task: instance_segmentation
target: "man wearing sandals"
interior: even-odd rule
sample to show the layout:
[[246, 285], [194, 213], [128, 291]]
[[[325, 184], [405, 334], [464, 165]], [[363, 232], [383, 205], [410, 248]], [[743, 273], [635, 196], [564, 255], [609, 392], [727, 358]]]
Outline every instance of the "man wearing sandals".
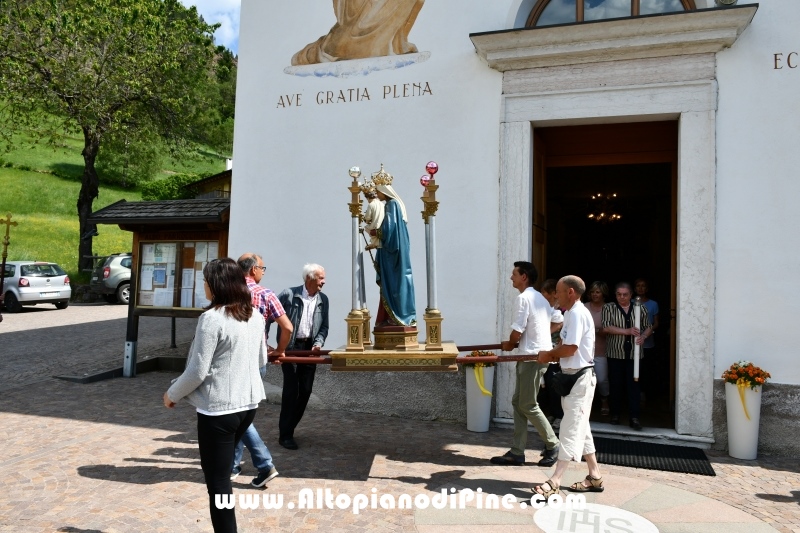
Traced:
[[[512, 402], [514, 410], [514, 433], [512, 447], [505, 455], [491, 458], [491, 464], [520, 466], [524, 464], [527, 439], [527, 425], [529, 420], [533, 425], [546, 445], [542, 459], [538, 462], [538, 466], [552, 466], [557, 460], [559, 442], [550, 424], [537, 403], [537, 398], [543, 377], [549, 365], [531, 361], [519, 361], [516, 367], [516, 382]], [[517, 296], [513, 325], [509, 340], [502, 342], [503, 351], [512, 351], [518, 344], [520, 353], [533, 355], [552, 348], [551, 331], [558, 326], [550, 324], [561, 319], [560, 312], [557, 320], [553, 315], [552, 308], [544, 296], [533, 288], [533, 284], [537, 281], [538, 273], [534, 265], [526, 261], [516, 261], [511, 276], [512, 286], [521, 293]]]
[[553, 350], [539, 352], [539, 362], [560, 362], [564, 374], [574, 374], [587, 367], [592, 367], [580, 375], [568, 395], [562, 398], [564, 414], [559, 431], [560, 449], [554, 474], [547, 481], [533, 488], [533, 492], [547, 500], [550, 496], [559, 492], [561, 480], [571, 461], [581, 462], [581, 456], [585, 459], [589, 473], [583, 481], [574, 483], [567, 489], [574, 492], [602, 492], [604, 488], [601, 475], [595, 454], [595, 448], [589, 425], [589, 415], [597, 381], [593, 369], [593, 352], [595, 337], [594, 323], [590, 312], [579, 299], [586, 289], [584, 283], [578, 276], [564, 276], [557, 284], [556, 293], [560, 305], [567, 309], [561, 333], [561, 344]]

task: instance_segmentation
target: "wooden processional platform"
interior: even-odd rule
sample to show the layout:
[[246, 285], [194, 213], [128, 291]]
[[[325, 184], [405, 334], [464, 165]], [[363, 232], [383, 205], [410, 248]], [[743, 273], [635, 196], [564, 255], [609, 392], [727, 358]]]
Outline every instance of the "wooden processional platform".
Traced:
[[456, 357], [458, 356], [458, 348], [454, 342], [441, 342], [441, 349], [434, 351], [426, 351], [426, 344], [420, 343], [417, 348], [398, 350], [376, 349], [370, 346], [364, 348], [363, 352], [348, 351], [343, 347], [330, 352], [331, 362], [331, 370], [336, 371], [398, 371], [453, 372], [457, 371]]

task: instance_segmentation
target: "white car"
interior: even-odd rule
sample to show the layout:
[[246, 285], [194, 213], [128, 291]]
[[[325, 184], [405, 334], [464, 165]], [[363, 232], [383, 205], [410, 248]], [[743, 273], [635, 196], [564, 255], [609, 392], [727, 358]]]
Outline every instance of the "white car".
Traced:
[[27, 261], [12, 261], [6, 263], [3, 286], [4, 304], [7, 311], [13, 313], [21, 311], [23, 305], [35, 305], [41, 303], [54, 303], [57, 309], [64, 309], [68, 307], [71, 294], [70, 280], [65, 271], [56, 263]]

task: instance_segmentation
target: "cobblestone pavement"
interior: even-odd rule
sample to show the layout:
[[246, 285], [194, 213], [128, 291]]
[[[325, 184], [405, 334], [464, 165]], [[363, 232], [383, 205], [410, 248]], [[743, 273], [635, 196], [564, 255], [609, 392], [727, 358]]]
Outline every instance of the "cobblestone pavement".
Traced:
[[[3, 313], [4, 320], [0, 325], [0, 390], [23, 387], [56, 375], [79, 375], [97, 370], [106, 370], [122, 366], [127, 325], [127, 306], [103, 304], [71, 304], [66, 310], [57, 310], [53, 305], [39, 305], [25, 308], [19, 313]], [[138, 350], [142, 355], [156, 352], [170, 352], [171, 332], [171, 319], [163, 317], [141, 317], [139, 324]], [[176, 319], [176, 343], [180, 346], [192, 339], [197, 319]]]
[[[165, 410], [160, 399], [175, 373], [158, 372], [82, 385], [51, 378], [54, 368], [99, 367], [106, 359], [115, 361], [124, 335], [124, 316], [115, 315], [120, 307], [99, 306], [86, 310], [85, 320], [65, 325], [54, 319], [28, 323], [35, 329], [26, 331], [15, 319], [29, 314], [11, 315], [14, 322], [0, 324], [0, 477], [5, 481], [0, 506], [0, 532], [166, 532], [211, 531], [196, 441], [195, 412], [183, 402], [174, 410]], [[356, 515], [351, 509], [288, 509], [303, 489], [329, 491], [333, 498], [377, 495], [434, 495], [442, 489], [481, 488], [484, 494], [513, 495], [520, 503], [530, 498], [529, 486], [546, 479], [551, 470], [537, 467], [502, 467], [490, 465], [488, 459], [507, 450], [512, 431], [498, 428], [482, 434], [468, 432], [462, 425], [325, 410], [309, 410], [295, 434], [301, 449], [289, 452], [276, 444], [278, 405], [262, 405], [255, 421], [281, 473], [264, 491], [246, 485], [255, 473], [249, 460], [234, 485], [238, 496], [284, 496], [282, 509], [236, 509], [241, 531], [329, 531], [543, 531], [534, 522], [537, 511], [519, 508], [494, 510], [460, 509], [367, 509]], [[607, 490], [587, 501], [627, 510], [654, 522], [660, 531], [800, 532], [800, 466], [796, 458], [762, 457], [755, 461], [741, 461], [711, 452], [710, 459], [718, 476], [710, 477], [601, 465]], [[143, 329], [142, 345], [153, 351], [169, 344], [169, 320]], [[565, 476], [564, 485], [583, 478], [586, 471], [576, 463]], [[596, 530], [587, 522], [572, 529], [578, 533]], [[54, 335], [49, 343], [33, 339], [44, 331]], [[29, 363], [42, 370], [37, 380], [26, 368]], [[534, 451], [540, 445], [532, 433], [529, 448]], [[184, 343], [192, 332], [182, 331]]]

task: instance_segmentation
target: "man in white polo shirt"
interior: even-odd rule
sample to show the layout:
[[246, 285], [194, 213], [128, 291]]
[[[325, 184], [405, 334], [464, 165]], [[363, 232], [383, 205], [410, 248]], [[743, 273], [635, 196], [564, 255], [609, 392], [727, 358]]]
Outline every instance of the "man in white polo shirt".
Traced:
[[[516, 382], [512, 402], [514, 410], [514, 433], [512, 447], [505, 455], [491, 458], [491, 464], [520, 466], [524, 464], [528, 432], [527, 428], [528, 420], [535, 427], [545, 445], [541, 458], [538, 462], [538, 466], [552, 466], [556, 462], [558, 455], [558, 440], [550, 424], [537, 403], [537, 395], [548, 364], [541, 364], [535, 361], [519, 361], [516, 366]], [[552, 308], [542, 294], [533, 288], [533, 284], [537, 281], [538, 273], [534, 265], [526, 261], [516, 261], [512, 272], [511, 279], [513, 287], [520, 292], [515, 301], [514, 321], [512, 325], [509, 340], [502, 342], [502, 350], [511, 351], [518, 345], [520, 354], [536, 355], [542, 350], [552, 349], [551, 330], [551, 323], [554, 319]]]
[[564, 276], [557, 284], [556, 293], [559, 304], [567, 309], [561, 333], [561, 344], [553, 350], [539, 352], [539, 362], [560, 362], [563, 374], [580, 374], [568, 395], [562, 398], [564, 414], [559, 431], [560, 449], [554, 474], [547, 481], [533, 488], [533, 492], [547, 500], [550, 496], [559, 492], [561, 479], [571, 461], [581, 462], [581, 455], [587, 463], [589, 473], [583, 481], [574, 483], [567, 489], [574, 492], [603, 492], [604, 486], [596, 458], [594, 444], [589, 425], [589, 419], [596, 383], [593, 365], [593, 351], [595, 338], [594, 323], [590, 312], [579, 299], [585, 291], [585, 283], [578, 276]]

